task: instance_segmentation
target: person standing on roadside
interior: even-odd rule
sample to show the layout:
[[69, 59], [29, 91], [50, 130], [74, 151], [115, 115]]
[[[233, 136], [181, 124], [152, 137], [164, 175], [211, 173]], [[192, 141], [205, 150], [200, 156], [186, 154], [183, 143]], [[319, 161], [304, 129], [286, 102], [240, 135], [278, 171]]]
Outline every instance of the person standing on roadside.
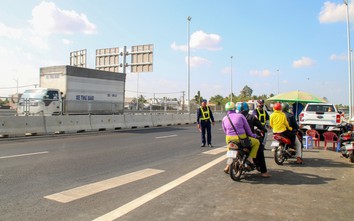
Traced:
[[[203, 100], [201, 105], [197, 112], [197, 126], [199, 130], [201, 133], [201, 140], [202, 142], [201, 147], [205, 147], [206, 143], [207, 143], [209, 147], [213, 147], [212, 142], [211, 144], [212, 139], [211, 130], [211, 125], [215, 126], [214, 125], [215, 123], [214, 119], [213, 114], [209, 106], [207, 106], [207, 100]], [[207, 139], [205, 139], [205, 136], [207, 132]]]
[[266, 126], [267, 119], [268, 121], [270, 118], [267, 112], [264, 108], [264, 100], [261, 99], [257, 101], [258, 105], [256, 109], [253, 111], [253, 115], [261, 122], [263, 126]]

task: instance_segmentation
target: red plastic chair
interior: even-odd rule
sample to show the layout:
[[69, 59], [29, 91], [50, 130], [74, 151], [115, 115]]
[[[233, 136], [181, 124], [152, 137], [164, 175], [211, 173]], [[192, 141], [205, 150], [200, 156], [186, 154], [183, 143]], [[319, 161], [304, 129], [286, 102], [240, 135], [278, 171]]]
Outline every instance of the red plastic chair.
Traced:
[[318, 131], [311, 129], [312, 130], [307, 130], [306, 133], [306, 135], [311, 136], [313, 141], [314, 141], [315, 147], [319, 147], [320, 141], [320, 135]]
[[328, 143], [332, 143], [333, 145], [332, 150], [335, 150], [336, 145], [339, 140], [338, 135], [333, 132], [328, 131], [323, 133], [324, 141], [324, 147], [326, 151], [327, 149], [327, 145]]

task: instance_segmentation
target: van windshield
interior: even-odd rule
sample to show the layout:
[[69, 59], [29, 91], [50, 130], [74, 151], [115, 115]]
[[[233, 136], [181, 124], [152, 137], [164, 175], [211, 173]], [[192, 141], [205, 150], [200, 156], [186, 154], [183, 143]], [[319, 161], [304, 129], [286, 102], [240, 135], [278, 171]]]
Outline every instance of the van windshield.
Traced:
[[43, 98], [46, 94], [47, 90], [43, 89], [27, 89], [29, 90], [25, 90], [21, 97], [21, 99], [43, 99]]

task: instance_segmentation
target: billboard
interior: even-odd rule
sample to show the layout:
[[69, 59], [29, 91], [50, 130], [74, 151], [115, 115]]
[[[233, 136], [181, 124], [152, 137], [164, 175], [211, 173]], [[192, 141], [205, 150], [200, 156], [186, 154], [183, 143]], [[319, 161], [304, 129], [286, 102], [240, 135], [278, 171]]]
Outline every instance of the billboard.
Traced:
[[128, 53], [131, 55], [131, 65], [130, 63], [132, 73], [149, 72], [153, 72], [153, 44], [150, 44], [146, 45], [142, 45], [132, 46], [131, 50], [132, 51]]
[[86, 68], [87, 54], [87, 50], [85, 49], [80, 50], [71, 52], [70, 53], [70, 66], [81, 67]]
[[113, 47], [115, 48], [96, 49], [96, 69], [99, 70], [114, 72], [119, 72], [119, 48], [117, 47]]

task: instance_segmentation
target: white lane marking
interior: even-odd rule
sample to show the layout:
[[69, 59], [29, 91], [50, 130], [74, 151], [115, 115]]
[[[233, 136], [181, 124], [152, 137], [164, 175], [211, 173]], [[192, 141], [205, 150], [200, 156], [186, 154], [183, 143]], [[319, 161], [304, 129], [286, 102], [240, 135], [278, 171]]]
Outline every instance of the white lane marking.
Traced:
[[213, 166], [226, 159], [225, 155], [222, 156], [194, 170], [158, 188], [132, 201], [98, 218], [94, 219], [94, 221], [103, 221], [114, 220], [126, 214], [144, 204], [170, 190], [187, 181], [197, 175], [203, 172]]
[[178, 135], [170, 135], [166, 136], [154, 137], [157, 139], [166, 138], [175, 137]]
[[50, 195], [44, 196], [45, 198], [59, 202], [64, 203], [70, 202], [90, 195], [110, 189], [132, 182], [152, 176], [165, 171], [162, 170], [148, 169], [142, 170], [127, 174], [98, 182], [89, 184], [75, 188], [64, 191]]
[[226, 151], [226, 149], [227, 151], [226, 146], [222, 147], [213, 149], [203, 152], [203, 154], [217, 155], [218, 154]]
[[40, 152], [30, 153], [24, 154], [12, 155], [0, 157], [0, 159], [12, 158], [19, 157], [27, 156], [36, 155], [50, 153], [47, 151], [42, 151], [44, 152]]

